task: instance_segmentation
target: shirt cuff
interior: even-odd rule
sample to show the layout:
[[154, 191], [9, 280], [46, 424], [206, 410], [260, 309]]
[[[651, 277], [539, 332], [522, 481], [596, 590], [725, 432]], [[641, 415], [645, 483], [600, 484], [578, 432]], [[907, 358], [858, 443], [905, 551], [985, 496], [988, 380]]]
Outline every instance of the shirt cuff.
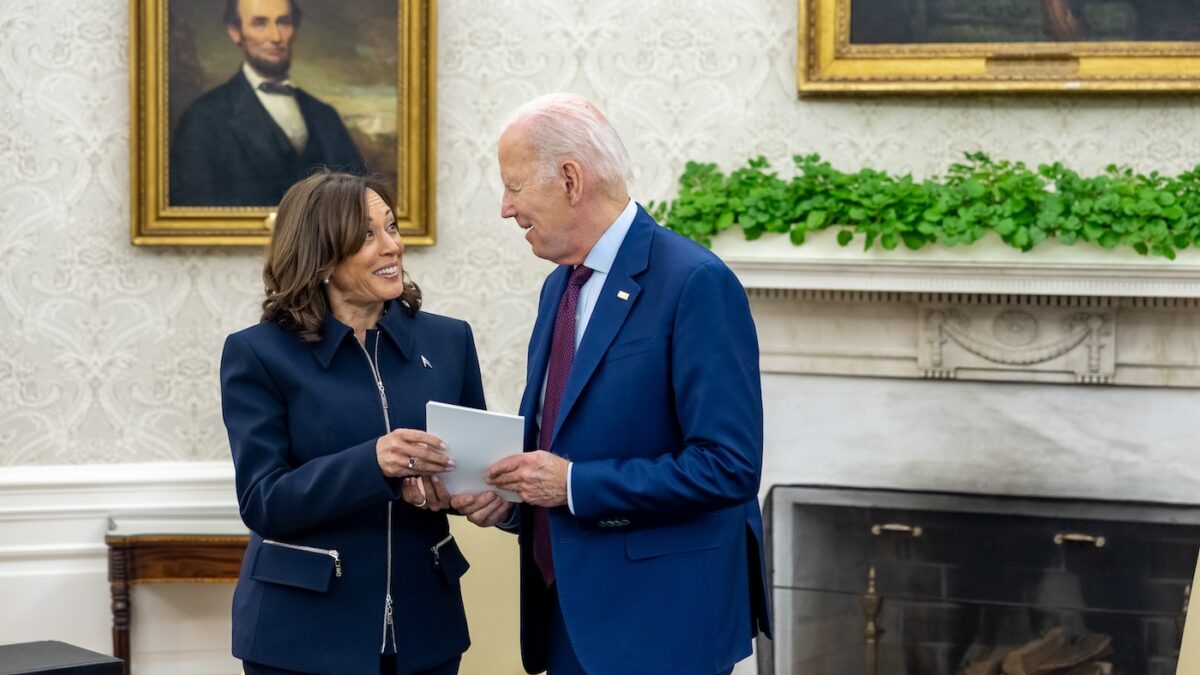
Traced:
[[518, 525], [520, 518], [520, 504], [513, 504], [505, 521], [498, 524], [497, 527], [503, 530], [512, 530]]
[[570, 513], [574, 515], [574, 511], [571, 484], [571, 478], [573, 467], [573, 462], [568, 462], [567, 481], [567, 503]]

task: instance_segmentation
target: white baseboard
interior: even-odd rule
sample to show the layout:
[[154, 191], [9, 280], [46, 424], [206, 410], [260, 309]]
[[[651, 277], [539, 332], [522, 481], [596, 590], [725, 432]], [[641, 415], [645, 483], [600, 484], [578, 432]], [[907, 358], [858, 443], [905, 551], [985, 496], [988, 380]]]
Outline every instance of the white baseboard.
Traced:
[[[107, 550], [104, 539], [110, 513], [126, 511], [174, 511], [236, 507], [232, 465], [224, 462], [0, 467], [0, 598], [4, 598], [4, 611], [0, 613], [0, 642], [9, 643], [53, 639], [112, 655], [110, 598], [107, 577]], [[241, 670], [230, 654], [229, 601], [232, 585], [142, 585], [133, 588], [132, 645], [133, 675], [233, 675]]]

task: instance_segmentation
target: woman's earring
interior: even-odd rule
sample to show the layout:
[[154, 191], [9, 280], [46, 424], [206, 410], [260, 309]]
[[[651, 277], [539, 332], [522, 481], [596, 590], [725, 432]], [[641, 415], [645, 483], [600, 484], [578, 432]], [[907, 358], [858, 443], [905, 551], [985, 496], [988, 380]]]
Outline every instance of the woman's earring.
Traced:
[[330, 282], [330, 278], [328, 277], [326, 277], [323, 281], [324, 284], [328, 285]]

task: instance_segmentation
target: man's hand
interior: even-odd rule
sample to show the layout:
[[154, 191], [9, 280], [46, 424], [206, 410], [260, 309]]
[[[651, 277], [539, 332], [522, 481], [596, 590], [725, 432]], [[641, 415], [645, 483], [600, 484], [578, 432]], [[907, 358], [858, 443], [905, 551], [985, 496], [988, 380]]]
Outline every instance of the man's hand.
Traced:
[[569, 463], [566, 459], [542, 450], [529, 452], [510, 456], [497, 461], [488, 468], [486, 482], [497, 488], [517, 493], [525, 503], [545, 507], [555, 507], [567, 504], [567, 475]]
[[490, 527], [495, 526], [506, 521], [512, 508], [512, 504], [504, 500], [492, 491], [486, 491], [476, 495], [465, 494], [453, 495], [450, 499], [450, 505], [471, 522], [481, 527]]

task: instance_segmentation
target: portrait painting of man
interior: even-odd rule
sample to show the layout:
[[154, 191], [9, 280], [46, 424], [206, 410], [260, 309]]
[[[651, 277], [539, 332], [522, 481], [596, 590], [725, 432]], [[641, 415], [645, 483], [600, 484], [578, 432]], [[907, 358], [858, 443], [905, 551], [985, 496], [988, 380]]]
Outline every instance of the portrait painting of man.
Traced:
[[854, 0], [851, 9], [851, 41], [856, 44], [910, 44], [933, 43], [962, 44], [997, 42], [1016, 43], [1045, 42], [1188, 42], [1200, 39], [1200, 4], [1193, 0]]
[[349, 3], [325, 0], [177, 0], [168, 3], [167, 103], [169, 119], [167, 162], [169, 207], [274, 207], [289, 186], [320, 168], [359, 173], [374, 172], [396, 181], [397, 4], [382, 0]]

